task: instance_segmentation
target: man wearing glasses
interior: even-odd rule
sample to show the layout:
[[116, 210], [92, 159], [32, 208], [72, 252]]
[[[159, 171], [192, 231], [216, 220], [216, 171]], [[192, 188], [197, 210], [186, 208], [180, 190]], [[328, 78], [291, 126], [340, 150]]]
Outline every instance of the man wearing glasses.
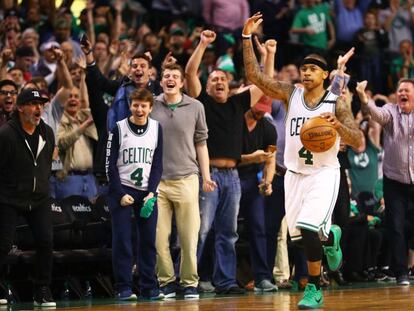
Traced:
[[17, 85], [11, 80], [1, 80], [0, 83], [0, 127], [7, 122], [10, 117], [12, 111], [15, 106], [18, 92]]

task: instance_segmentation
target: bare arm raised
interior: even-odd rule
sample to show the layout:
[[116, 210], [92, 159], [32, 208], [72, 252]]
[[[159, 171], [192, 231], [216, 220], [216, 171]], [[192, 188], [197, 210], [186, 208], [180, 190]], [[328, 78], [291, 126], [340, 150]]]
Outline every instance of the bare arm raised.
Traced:
[[261, 72], [258, 62], [254, 53], [251, 39], [246, 39], [246, 36], [250, 36], [257, 27], [262, 21], [262, 16], [259, 12], [255, 14], [246, 21], [243, 30], [243, 34], [244, 38], [243, 43], [243, 52], [244, 64], [247, 78], [259, 88], [267, 95], [274, 98], [279, 99], [284, 101], [287, 106], [288, 99], [294, 88], [293, 85], [283, 82], [277, 81]]
[[201, 34], [199, 43], [196, 48], [194, 52], [191, 56], [187, 64], [185, 69], [186, 83], [186, 88], [189, 96], [196, 98], [200, 95], [202, 88], [200, 80], [198, 76], [198, 69], [200, 65], [203, 55], [208, 45], [212, 43], [216, 38], [215, 32], [208, 30], [204, 30]]

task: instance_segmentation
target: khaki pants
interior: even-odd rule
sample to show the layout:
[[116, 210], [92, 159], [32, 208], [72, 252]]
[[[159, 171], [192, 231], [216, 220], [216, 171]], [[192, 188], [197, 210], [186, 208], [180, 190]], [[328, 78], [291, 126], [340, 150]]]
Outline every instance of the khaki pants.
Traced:
[[289, 260], [288, 256], [287, 241], [287, 224], [285, 216], [282, 221], [277, 240], [278, 245], [277, 246], [277, 252], [275, 260], [275, 265], [273, 270], [273, 274], [276, 282], [286, 280], [288, 280], [290, 276]]
[[156, 238], [157, 260], [157, 274], [160, 286], [164, 286], [176, 280], [170, 252], [169, 243], [173, 213], [175, 213], [178, 236], [180, 243], [181, 250], [180, 273], [180, 284], [184, 287], [192, 286], [196, 288], [198, 284], [197, 263], [197, 259], [196, 255], [197, 251], [198, 236], [200, 227], [199, 198], [199, 182], [198, 175], [193, 175], [177, 180], [162, 180], [159, 185], [158, 206], [158, 218]]

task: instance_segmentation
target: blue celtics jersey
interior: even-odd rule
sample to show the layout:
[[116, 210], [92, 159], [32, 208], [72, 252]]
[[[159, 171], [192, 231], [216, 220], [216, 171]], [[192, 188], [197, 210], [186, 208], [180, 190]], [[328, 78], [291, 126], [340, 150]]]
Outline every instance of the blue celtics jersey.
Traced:
[[154, 152], [158, 143], [158, 133], [159, 125], [158, 121], [148, 118], [148, 125], [146, 130], [143, 134], [138, 134], [132, 131], [127, 118], [117, 122], [119, 133], [119, 151], [117, 165], [122, 186], [123, 185], [144, 191], [148, 190], [148, 183]]
[[339, 134], [332, 148], [324, 152], [318, 153], [311, 152], [305, 149], [300, 139], [300, 131], [302, 126], [308, 119], [319, 115], [324, 112], [330, 112], [335, 113], [336, 101], [338, 96], [329, 91], [325, 94], [316, 107], [310, 108], [306, 106], [304, 98], [304, 89], [296, 87], [290, 96], [288, 110], [286, 117], [285, 147], [284, 158], [285, 166], [290, 170], [297, 173], [310, 174], [323, 167], [339, 168], [339, 162], [337, 158], [337, 154], [339, 150]]

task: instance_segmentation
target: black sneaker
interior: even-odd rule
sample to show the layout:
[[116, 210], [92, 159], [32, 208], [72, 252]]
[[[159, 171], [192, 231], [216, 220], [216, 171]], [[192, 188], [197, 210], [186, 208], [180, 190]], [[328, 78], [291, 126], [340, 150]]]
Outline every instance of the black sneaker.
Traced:
[[56, 307], [56, 303], [53, 299], [50, 289], [48, 286], [40, 286], [35, 289], [34, 298], [34, 306], [37, 307]]
[[410, 283], [407, 275], [403, 274], [405, 275], [398, 276], [396, 279], [397, 285], [406, 286], [410, 285]]

